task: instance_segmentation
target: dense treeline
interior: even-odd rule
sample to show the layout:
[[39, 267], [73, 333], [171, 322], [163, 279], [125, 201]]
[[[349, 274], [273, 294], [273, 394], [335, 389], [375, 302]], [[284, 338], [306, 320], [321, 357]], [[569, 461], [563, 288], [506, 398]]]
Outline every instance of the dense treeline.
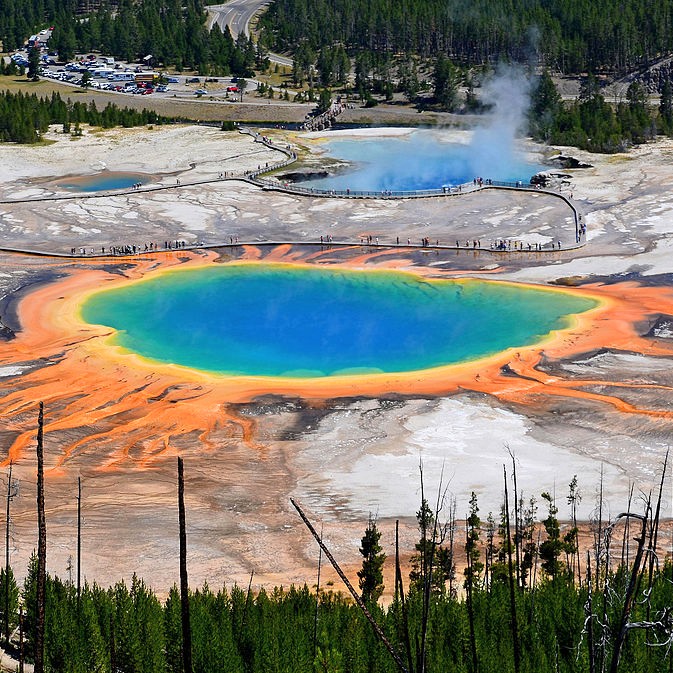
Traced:
[[664, 87], [657, 110], [650, 109], [647, 93], [642, 84], [634, 82], [629, 86], [625, 99], [614, 106], [606, 102], [595, 77], [589, 77], [582, 83], [579, 98], [571, 103], [563, 103], [548, 72], [537, 79], [532, 96], [530, 115], [530, 131], [534, 138], [548, 143], [574, 146], [596, 152], [613, 152], [624, 151], [628, 146], [645, 142], [654, 138], [658, 134], [671, 135], [673, 131], [673, 100], [671, 83], [667, 82]]
[[352, 55], [360, 51], [415, 54], [431, 58], [441, 53], [467, 65], [506, 60], [527, 62], [537, 53], [547, 66], [568, 73], [605, 70], [624, 72], [673, 50], [673, 0], [661, 0], [645, 3], [640, 0], [569, 0], [562, 2], [546, 2], [542, 0], [355, 0], [275, 0], [261, 20], [266, 44], [272, 49], [293, 51], [304, 42], [317, 52], [323, 47], [342, 43]]
[[[576, 517], [581, 496], [575, 476], [569, 486], [570, 526], [561, 526], [554, 496], [542, 492], [547, 516], [538, 524], [536, 498], [525, 499], [517, 489], [503, 500], [500, 516], [481, 521], [476, 496], [473, 492], [464, 525], [457, 522], [455, 500], [446, 508], [442, 499], [433, 511], [425, 497], [416, 516], [420, 536], [411, 559], [409, 582], [403, 582], [397, 559], [394, 598], [388, 607], [381, 606], [383, 552], [376, 520], [370, 518], [361, 542], [362, 569], [358, 574], [361, 597], [409, 673], [584, 673], [595, 670], [613, 673], [662, 673], [673, 665], [669, 645], [673, 644], [673, 564], [657, 562], [659, 516], [663, 477], [657, 502], [646, 501], [644, 514], [622, 514], [610, 521], [602, 520], [600, 499], [597, 518], [593, 521], [594, 547], [581, 554]], [[196, 673], [372, 673], [391, 673], [400, 670], [356, 604], [342, 594], [303, 586], [252, 593], [235, 586], [213, 591], [207, 585], [188, 593], [193, 667]], [[132, 673], [182, 673], [183, 616], [179, 589], [174, 585], [164, 603], [135, 575], [129, 584], [122, 581], [109, 588], [86, 584], [80, 589], [72, 582], [46, 577], [44, 658], [46, 671]], [[0, 571], [0, 614], [4, 632], [15, 630], [7, 648], [31, 661], [36, 652], [38, 559], [34, 554], [20, 591], [11, 569]], [[20, 596], [23, 604], [22, 643], [17, 638]], [[462, 576], [456, 572], [456, 557], [466, 561]]]
[[0, 4], [0, 40], [3, 51], [11, 51], [23, 45], [26, 40], [40, 28], [48, 27], [57, 15], [64, 13], [71, 16], [75, 15], [77, 4], [76, 0], [3, 0]]
[[173, 120], [162, 116], [153, 111], [145, 109], [139, 111], [125, 107], [120, 108], [109, 102], [103, 110], [98, 110], [93, 101], [89, 103], [64, 101], [57, 92], [49, 98], [38, 98], [35, 94], [13, 93], [6, 91], [0, 93], [0, 142], [36, 143], [51, 124], [62, 124], [65, 132], [75, 129], [82, 123], [104, 128], [144, 126], [150, 124], [160, 124]]
[[151, 54], [156, 63], [173, 66], [178, 70], [197, 69], [204, 74], [249, 76], [256, 59], [256, 51], [252, 42], [244, 37], [235, 43], [227, 28], [223, 34], [217, 26], [210, 32], [206, 27], [206, 16], [200, 0], [144, 0], [140, 2], [121, 0], [113, 12], [108, 3], [103, 3], [100, 10], [89, 14], [86, 21], [75, 21], [71, 15], [64, 14], [56, 17], [55, 28], [50, 45], [57, 51], [62, 59], [68, 59], [76, 52], [97, 50], [130, 62]]
[[[316, 609], [316, 593], [305, 586], [250, 594], [236, 586], [214, 592], [207, 585], [190, 594], [194, 670], [201, 673], [339, 672], [360, 673], [397, 671], [395, 664], [378, 640], [357, 606], [339, 593], [319, 592], [317, 639], [313, 638]], [[83, 586], [79, 600], [75, 586], [51, 576], [47, 581], [45, 654], [46, 670], [75, 672], [110, 671], [117, 673], [181, 673], [180, 593], [174, 587], [164, 603], [136, 576], [129, 585], [122, 581], [111, 587]], [[538, 583], [534, 590], [516, 589], [516, 605], [519, 616], [520, 670], [533, 673], [581, 673], [589, 670], [587, 623], [593, 624], [596, 639], [602, 638], [605, 623], [604, 660], [608, 665], [623, 606], [618, 597], [628, 581], [628, 572], [623, 568], [610, 577], [612, 594], [596, 591], [590, 595], [586, 586], [579, 587], [564, 575]], [[506, 582], [496, 581], [490, 588], [478, 587], [472, 591], [473, 630], [479, 669], [483, 673], [507, 673], [514, 670], [509, 594]], [[430, 607], [426, 671], [473, 673], [468, 605], [465, 600], [445, 592], [434, 594]], [[634, 673], [660, 673], [668, 668], [671, 655], [666, 648], [646, 644], [655, 642], [655, 633], [633, 628], [627, 638], [619, 670]], [[668, 565], [653, 575], [651, 605], [635, 604], [633, 622], [654, 618], [673, 604], [672, 566]], [[404, 661], [408, 661], [402, 630], [401, 604], [398, 599], [385, 609], [371, 602], [369, 607]], [[32, 635], [35, 624], [35, 584], [36, 564], [35, 559], [21, 592], [24, 598], [24, 649], [27, 659], [32, 660]], [[413, 590], [406, 603], [412, 644], [419, 639], [422, 622], [422, 594]], [[10, 574], [12, 593], [11, 627], [15, 627], [18, 591]], [[589, 597], [600, 611], [600, 623], [586, 620]], [[0, 597], [4, 596], [4, 569], [0, 582]]]
[[25, 40], [39, 28], [54, 26], [54, 31], [49, 42], [49, 49], [58, 52], [61, 60], [70, 60], [75, 53], [99, 51], [131, 62], [152, 54], [155, 63], [179, 69], [197, 69], [203, 74], [248, 76], [256, 61], [256, 51], [252, 42], [244, 37], [235, 43], [227, 28], [223, 34], [217, 26], [211, 32], [206, 29], [206, 17], [201, 0], [144, 0], [140, 3], [129, 0], [101, 0], [99, 9], [83, 15], [77, 13], [78, 3], [71, 0], [4, 0], [0, 5], [0, 38], [6, 50], [16, 49], [24, 44]]

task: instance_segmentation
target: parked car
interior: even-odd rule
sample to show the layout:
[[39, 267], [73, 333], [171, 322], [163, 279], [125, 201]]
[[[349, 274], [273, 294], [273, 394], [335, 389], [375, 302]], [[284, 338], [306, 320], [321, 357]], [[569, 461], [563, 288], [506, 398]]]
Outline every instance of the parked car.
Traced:
[[188, 83], [199, 83], [200, 81], [201, 80], [197, 77], [191, 77], [193, 78], [188, 78], [185, 80], [187, 84]]
[[167, 77], [166, 80], [169, 83], [179, 83], [179, 82], [178, 78], [174, 77]]

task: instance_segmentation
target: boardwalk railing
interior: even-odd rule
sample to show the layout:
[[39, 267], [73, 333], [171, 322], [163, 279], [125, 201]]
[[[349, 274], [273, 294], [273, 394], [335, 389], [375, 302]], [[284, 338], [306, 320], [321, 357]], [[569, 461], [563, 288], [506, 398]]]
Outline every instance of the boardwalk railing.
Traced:
[[[298, 157], [289, 144], [284, 146], [273, 143], [269, 138], [242, 126], [239, 131], [253, 137], [255, 141], [284, 154], [286, 158], [282, 161], [254, 171], [249, 171], [182, 183], [178, 180], [175, 185], [148, 185], [141, 188], [138, 193], [179, 188], [230, 180], [244, 180], [265, 189], [315, 197], [340, 198], [398, 199], [452, 196], [491, 189], [501, 189], [548, 195], [563, 200], [573, 212], [575, 228], [575, 243], [562, 245], [565, 251], [582, 247], [586, 240], [586, 227], [574, 202], [561, 192], [529, 186], [521, 181], [508, 182], [478, 179], [461, 185], [424, 190], [396, 191], [389, 190], [369, 191], [324, 189], [300, 186], [295, 183], [286, 183], [262, 176], [294, 163]], [[350, 246], [415, 248], [419, 247], [440, 250], [464, 250], [474, 252], [508, 253], [555, 252], [561, 249], [560, 242], [551, 241], [543, 244], [525, 244], [515, 239], [495, 239], [486, 247], [477, 242], [467, 241], [464, 246], [457, 240], [456, 245], [440, 244], [438, 240], [434, 246], [427, 238], [419, 244], [410, 242], [400, 244], [399, 238], [394, 242], [356, 240], [324, 241], [321, 237], [321, 241], [261, 241], [199, 242], [191, 245], [184, 242], [174, 249], [227, 248], [242, 245], [269, 246], [283, 244], [338, 247]], [[98, 252], [88, 246], [84, 248], [72, 248], [70, 253], [48, 252], [24, 248], [0, 246], [0, 251], [59, 257], [88, 257], [133, 256], [151, 252], [171, 252], [174, 248], [170, 245], [149, 249], [125, 245], [121, 251], [109, 247]], [[8, 200], [0, 200], [2, 204], [22, 203], [36, 201], [48, 201], [104, 198], [131, 193], [128, 189], [84, 194], [55, 195]]]
[[297, 161], [297, 154], [288, 146], [284, 147], [273, 143], [269, 138], [247, 128], [240, 128], [240, 132], [253, 136], [256, 142], [261, 142], [271, 149], [279, 151], [286, 155], [287, 159], [276, 164], [245, 173], [244, 179], [263, 188], [292, 194], [321, 197], [388, 199], [425, 198], [451, 196], [489, 189], [501, 189], [522, 191], [548, 195], [563, 200], [572, 211], [575, 229], [576, 247], [580, 247], [585, 240], [586, 229], [582, 217], [573, 201], [560, 192], [529, 185], [522, 181], [500, 181], [478, 178], [470, 182], [457, 185], [425, 190], [411, 190], [407, 191], [385, 190], [367, 191], [346, 189], [342, 190], [300, 186], [296, 183], [284, 182], [262, 176], [283, 168]]

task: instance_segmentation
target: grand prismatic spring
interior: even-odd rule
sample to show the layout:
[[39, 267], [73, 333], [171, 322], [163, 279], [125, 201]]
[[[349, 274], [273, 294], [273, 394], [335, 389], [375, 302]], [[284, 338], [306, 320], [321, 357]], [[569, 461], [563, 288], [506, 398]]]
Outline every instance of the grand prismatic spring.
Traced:
[[92, 296], [81, 309], [84, 320], [118, 329], [115, 344], [154, 360], [222, 374], [285, 377], [302, 377], [411, 371], [459, 363], [539, 341], [550, 332], [569, 325], [569, 315], [593, 308], [597, 302], [567, 293], [486, 281], [425, 279], [401, 272], [343, 271], [316, 268], [253, 264], [249, 265], [223, 265], [190, 271], [176, 271]]

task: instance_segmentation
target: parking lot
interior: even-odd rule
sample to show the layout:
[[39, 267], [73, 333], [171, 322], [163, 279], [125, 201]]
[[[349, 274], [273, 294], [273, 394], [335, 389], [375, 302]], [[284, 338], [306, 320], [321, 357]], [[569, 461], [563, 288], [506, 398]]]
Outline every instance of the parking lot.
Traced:
[[[151, 96], [194, 100], [203, 99], [235, 103], [241, 99], [237, 77], [205, 77], [193, 75], [172, 74], [150, 69], [145, 64], [120, 62], [109, 57], [90, 55], [83, 55], [68, 63], [58, 63], [56, 55], [45, 52], [41, 57], [40, 76], [76, 87], [86, 87], [93, 90], [106, 91], [124, 96]], [[24, 50], [11, 55], [17, 65], [28, 68], [28, 54]], [[258, 84], [256, 80], [247, 80], [246, 91], [250, 92], [255, 90]]]

